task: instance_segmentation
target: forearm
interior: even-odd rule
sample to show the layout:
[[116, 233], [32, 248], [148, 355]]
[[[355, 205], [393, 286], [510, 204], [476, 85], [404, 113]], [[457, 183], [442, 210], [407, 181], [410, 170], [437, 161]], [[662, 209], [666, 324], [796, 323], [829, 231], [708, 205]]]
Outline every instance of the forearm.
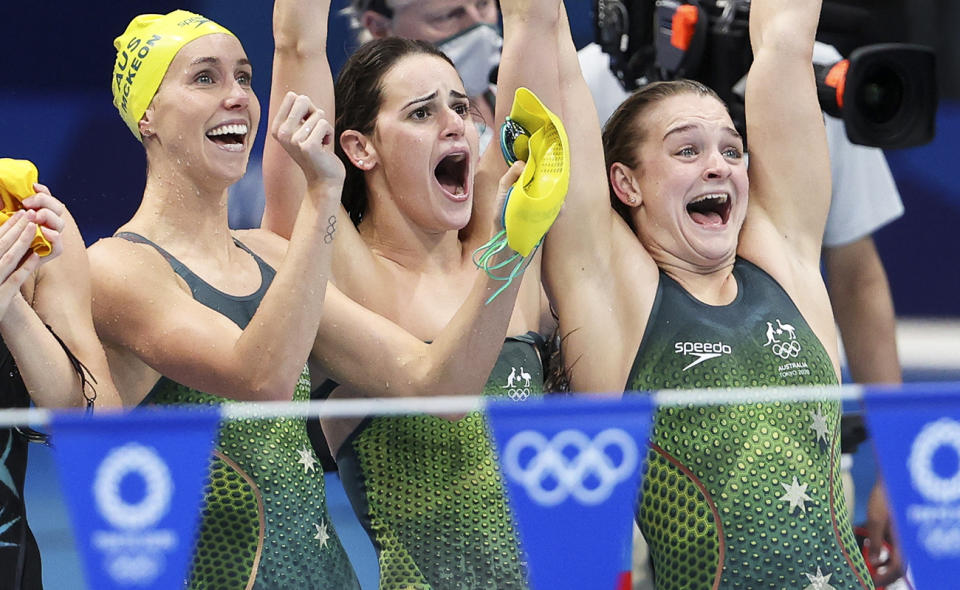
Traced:
[[809, 266], [819, 265], [821, 243], [831, 196], [830, 165], [822, 113], [819, 106], [812, 65], [813, 44], [820, 5], [820, 0], [759, 0], [751, 4], [750, 25], [754, 59], [748, 76], [745, 99], [747, 132], [750, 145], [750, 203], [745, 232], [752, 234], [752, 227], [762, 227], [761, 219], [768, 218], [774, 231], [785, 239], [792, 254]]
[[31, 295], [27, 295], [34, 314], [51, 329], [86, 370], [88, 379], [83, 392], [88, 398], [95, 398], [96, 407], [112, 407], [120, 405], [120, 397], [113, 382], [102, 345], [93, 325], [91, 304], [90, 267], [83, 240], [72, 216], [65, 210], [63, 217], [65, 222], [62, 234], [63, 252], [57, 259], [45, 264], [38, 270]]
[[562, 117], [559, 105], [560, 95], [557, 54], [552, 49], [555, 45], [559, 27], [561, 4], [558, 0], [505, 1], [501, 3], [504, 27], [504, 41], [497, 81], [499, 99], [496, 108], [496, 125], [502, 124], [511, 109], [516, 88], [523, 86], [534, 92], [547, 107]]
[[896, 344], [896, 324], [894, 308], [886, 275], [871, 238], [867, 237], [855, 243], [837, 247], [824, 249], [824, 260], [828, 281], [828, 288], [836, 319], [844, 345], [849, 369], [854, 381], [862, 383], [899, 383], [902, 379]]
[[301, 204], [288, 248], [272, 282], [257, 311], [236, 342], [233, 350], [238, 370], [250, 387], [246, 393], [254, 399], [288, 399], [306, 361], [319, 325], [326, 286], [330, 272], [330, 262], [337, 223], [336, 214], [339, 201], [339, 185], [317, 185], [307, 189], [311, 194]]
[[503, 284], [478, 271], [472, 290], [455, 315], [431, 344], [425, 343], [393, 322], [363, 307], [334, 288], [329, 291], [324, 314], [314, 347], [315, 356], [327, 372], [338, 382], [349, 387], [354, 394], [372, 397], [399, 397], [441, 395], [477, 395], [481, 392], [501, 350], [521, 283], [520, 277], [488, 304], [484, 303]]
[[[333, 84], [326, 48], [330, 0], [277, 0], [274, 7], [273, 30], [275, 44], [269, 114], [271, 121], [288, 91], [308, 95], [317, 107], [326, 110], [326, 118], [332, 122], [335, 115]], [[263, 171], [266, 200], [262, 226], [284, 237], [289, 238], [307, 184], [300, 169], [269, 133], [265, 141]]]
[[[556, 35], [556, 26], [559, 0], [535, 0], [529, 3], [510, 0], [501, 4], [504, 27], [504, 40], [497, 77], [497, 90], [498, 98], [492, 125], [497, 134], [512, 108], [516, 89], [523, 86], [533, 91], [547, 106], [560, 116], [556, 55], [544, 49]], [[475, 181], [472, 220], [461, 233], [461, 238], [477, 244], [485, 240], [490, 229], [496, 225], [501, 212], [497, 207], [498, 202], [486, 197], [493, 193], [488, 188], [495, 187], [499, 178], [508, 168], [499, 150], [494, 146], [482, 153]]]
[[755, 55], [766, 49], [773, 48], [779, 53], [788, 52], [807, 57], [806, 61], [812, 64], [813, 45], [821, 9], [821, 0], [755, 0], [751, 2], [749, 18], [749, 31], [752, 49]]
[[489, 303], [484, 303], [502, 286], [502, 282], [491, 279], [478, 270], [478, 275], [468, 298], [441, 333], [428, 348], [427, 353], [417, 372], [417, 390], [427, 395], [481, 395], [502, 348], [521, 283], [521, 277], [517, 277], [510, 286]]
[[32, 400], [38, 407], [74, 407], [83, 405], [85, 401], [79, 376], [68, 358], [67, 353], [26, 301], [19, 295], [12, 300], [7, 312], [0, 321], [0, 334], [14, 359]]
[[273, 13], [273, 30], [276, 52], [282, 54], [293, 52], [299, 55], [325, 57], [328, 32], [329, 15], [331, 4], [330, 0], [276, 0]]

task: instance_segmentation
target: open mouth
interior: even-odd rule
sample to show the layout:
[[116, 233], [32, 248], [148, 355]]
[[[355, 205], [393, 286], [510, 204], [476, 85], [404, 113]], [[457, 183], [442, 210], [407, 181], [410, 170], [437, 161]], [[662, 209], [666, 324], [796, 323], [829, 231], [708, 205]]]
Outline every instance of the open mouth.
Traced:
[[242, 151], [244, 148], [244, 141], [248, 131], [248, 125], [234, 123], [217, 126], [206, 133], [206, 137], [216, 144], [229, 151]]
[[442, 159], [436, 167], [434, 173], [442, 189], [458, 200], [466, 199], [467, 194], [466, 186], [469, 161], [466, 153], [456, 153], [447, 156]]
[[730, 196], [726, 193], [712, 193], [700, 196], [688, 204], [686, 208], [688, 213], [694, 222], [699, 225], [710, 226], [725, 225], [729, 219], [731, 207], [731, 201]]

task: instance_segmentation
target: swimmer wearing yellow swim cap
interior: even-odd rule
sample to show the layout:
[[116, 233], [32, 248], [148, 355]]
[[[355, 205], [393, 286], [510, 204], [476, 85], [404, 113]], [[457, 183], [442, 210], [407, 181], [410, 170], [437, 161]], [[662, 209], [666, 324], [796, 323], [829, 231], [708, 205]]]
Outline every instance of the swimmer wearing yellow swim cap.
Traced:
[[164, 15], [146, 14], [135, 17], [129, 24], [123, 34], [113, 40], [117, 52], [111, 85], [114, 103], [124, 121], [136, 137], [142, 141], [142, 136], [138, 124], [157, 91], [172, 60], [186, 44], [202, 36], [213, 34], [225, 34], [233, 36], [232, 32], [207, 18], [184, 10], [177, 10]]

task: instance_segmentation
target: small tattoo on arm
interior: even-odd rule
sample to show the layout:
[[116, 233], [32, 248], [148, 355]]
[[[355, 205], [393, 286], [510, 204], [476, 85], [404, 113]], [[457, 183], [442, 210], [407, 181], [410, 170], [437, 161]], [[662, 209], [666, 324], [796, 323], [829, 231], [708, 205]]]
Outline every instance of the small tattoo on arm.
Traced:
[[330, 244], [333, 241], [336, 230], [336, 225], [337, 219], [335, 215], [331, 215], [328, 219], [328, 225], [326, 229], [326, 233], [324, 237], [324, 243]]

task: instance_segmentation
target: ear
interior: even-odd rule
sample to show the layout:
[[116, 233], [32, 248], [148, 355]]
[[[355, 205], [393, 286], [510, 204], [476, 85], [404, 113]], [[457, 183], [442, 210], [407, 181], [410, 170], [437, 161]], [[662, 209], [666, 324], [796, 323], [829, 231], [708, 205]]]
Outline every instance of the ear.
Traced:
[[391, 19], [384, 15], [374, 11], [368, 10], [361, 15], [360, 20], [363, 27], [371, 34], [374, 39], [378, 39], [390, 36], [392, 32], [392, 23]]
[[144, 114], [138, 122], [138, 129], [141, 135], [144, 139], [154, 135], [155, 133], [153, 129], [152, 118], [153, 114], [152, 105], [146, 109]]
[[354, 166], [362, 170], [370, 170], [378, 163], [378, 155], [375, 148], [370, 140], [363, 134], [358, 131], [349, 129], [342, 132], [340, 139], [340, 145], [346, 155]]
[[622, 203], [629, 207], [638, 207], [642, 202], [642, 197], [637, 176], [637, 171], [620, 162], [614, 162], [611, 166], [609, 172], [609, 179], [614, 192]]

